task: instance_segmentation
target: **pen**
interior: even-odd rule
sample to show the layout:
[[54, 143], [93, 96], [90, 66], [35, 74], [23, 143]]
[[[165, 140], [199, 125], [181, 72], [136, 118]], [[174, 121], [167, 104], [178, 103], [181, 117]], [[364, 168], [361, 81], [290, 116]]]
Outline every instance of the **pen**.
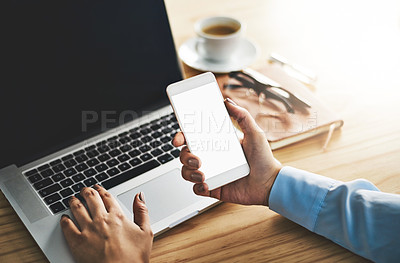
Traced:
[[273, 62], [278, 63], [288, 69], [291, 76], [299, 80], [300, 81], [310, 85], [314, 83], [316, 79], [316, 74], [312, 71], [299, 65], [290, 63], [289, 62], [286, 58], [276, 53], [271, 53], [269, 59], [270, 62]]
[[336, 125], [334, 124], [336, 123], [334, 123], [330, 125], [327, 137], [326, 138], [325, 142], [322, 148], [323, 151], [326, 151], [328, 145], [330, 140], [331, 140], [332, 135]]

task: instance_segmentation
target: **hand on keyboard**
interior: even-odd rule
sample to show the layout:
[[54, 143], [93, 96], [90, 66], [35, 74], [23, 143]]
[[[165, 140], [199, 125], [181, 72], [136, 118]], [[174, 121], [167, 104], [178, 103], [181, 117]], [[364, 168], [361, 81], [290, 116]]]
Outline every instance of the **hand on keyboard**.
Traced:
[[153, 234], [150, 227], [150, 221], [147, 208], [146, 207], [143, 193], [137, 194], [134, 199], [133, 206], [134, 222], [126, 218], [116, 199], [102, 187], [95, 185], [94, 188], [82, 188], [81, 195], [87, 203], [88, 211], [78, 198], [72, 197], [70, 201], [70, 208], [75, 218], [76, 224], [67, 216], [63, 215], [60, 222], [62, 229], [72, 254], [77, 262], [148, 262], [153, 240]]

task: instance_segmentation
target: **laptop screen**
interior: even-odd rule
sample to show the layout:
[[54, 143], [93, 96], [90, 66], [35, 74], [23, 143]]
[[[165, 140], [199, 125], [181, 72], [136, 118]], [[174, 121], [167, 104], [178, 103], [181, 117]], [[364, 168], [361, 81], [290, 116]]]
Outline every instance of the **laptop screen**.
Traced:
[[124, 0], [2, 0], [0, 4], [2, 44], [1, 55], [0, 99], [1, 125], [0, 168], [13, 164], [22, 165], [90, 137], [100, 132], [131, 120], [155, 108], [168, 104], [165, 89], [167, 85], [182, 78], [179, 68], [163, 0], [148, 0], [144, 1]]

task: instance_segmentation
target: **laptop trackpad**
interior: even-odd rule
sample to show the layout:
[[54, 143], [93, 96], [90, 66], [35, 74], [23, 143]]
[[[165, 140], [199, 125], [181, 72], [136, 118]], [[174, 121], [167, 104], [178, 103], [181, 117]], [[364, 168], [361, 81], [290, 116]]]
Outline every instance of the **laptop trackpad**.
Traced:
[[182, 177], [179, 169], [175, 169], [158, 177], [144, 184], [130, 190], [122, 194], [118, 195], [118, 198], [132, 214], [132, 207], [134, 195], [142, 191], [145, 195], [145, 199], [149, 212], [151, 225], [179, 211], [200, 200], [201, 200], [201, 197], [195, 195], [192, 190], [194, 184], [184, 180]]

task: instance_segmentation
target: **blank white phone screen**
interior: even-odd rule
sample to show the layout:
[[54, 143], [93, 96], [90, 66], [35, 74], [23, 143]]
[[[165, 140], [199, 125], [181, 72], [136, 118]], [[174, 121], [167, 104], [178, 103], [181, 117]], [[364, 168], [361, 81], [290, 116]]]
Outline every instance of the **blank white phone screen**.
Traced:
[[222, 96], [216, 83], [209, 83], [209, 84], [174, 95], [171, 98], [173, 102], [178, 119], [191, 152], [201, 159], [202, 164], [199, 170], [204, 173], [206, 179], [243, 165], [247, 162], [234, 128], [224, 104]]

